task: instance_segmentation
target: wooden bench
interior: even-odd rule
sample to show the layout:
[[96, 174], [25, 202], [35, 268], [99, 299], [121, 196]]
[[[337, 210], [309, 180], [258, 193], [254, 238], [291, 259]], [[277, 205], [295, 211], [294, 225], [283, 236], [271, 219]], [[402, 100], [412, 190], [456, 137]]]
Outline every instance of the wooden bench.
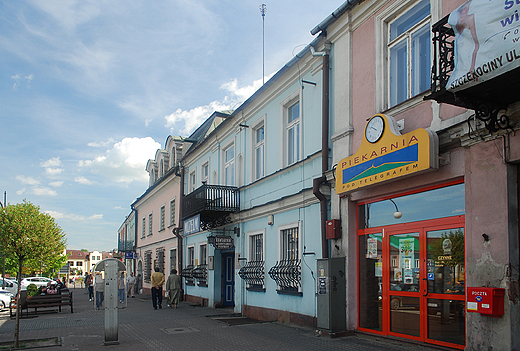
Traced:
[[[59, 294], [39, 295], [28, 297], [21, 296], [21, 312], [25, 309], [28, 316], [30, 308], [34, 308], [34, 313], [38, 313], [38, 309], [46, 308], [51, 307], [58, 307], [59, 312], [61, 312], [61, 306], [70, 306], [71, 313], [73, 313], [73, 295], [71, 291], [67, 290], [61, 290]], [[16, 314], [17, 298], [12, 296], [10, 306], [10, 313], [11, 317]]]

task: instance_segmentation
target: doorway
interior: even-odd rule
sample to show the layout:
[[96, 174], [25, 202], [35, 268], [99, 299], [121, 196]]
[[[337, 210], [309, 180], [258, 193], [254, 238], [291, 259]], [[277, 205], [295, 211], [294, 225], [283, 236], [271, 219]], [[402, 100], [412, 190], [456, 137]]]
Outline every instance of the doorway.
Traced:
[[465, 345], [465, 303], [464, 238], [464, 216], [373, 228], [364, 231], [358, 236], [359, 274], [359, 327], [364, 330], [452, 347], [461, 348]]
[[234, 290], [235, 286], [234, 275], [234, 264], [235, 254], [233, 250], [229, 252], [222, 252], [222, 270], [221, 274], [222, 280], [222, 302], [224, 307], [234, 307]]

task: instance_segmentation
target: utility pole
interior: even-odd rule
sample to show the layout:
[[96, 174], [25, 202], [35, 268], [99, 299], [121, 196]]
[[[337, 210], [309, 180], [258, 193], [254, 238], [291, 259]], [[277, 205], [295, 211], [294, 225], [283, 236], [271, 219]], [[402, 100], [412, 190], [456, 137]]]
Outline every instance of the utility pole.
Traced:
[[263, 72], [262, 76], [263, 84], [265, 84], [265, 15], [267, 11], [267, 7], [266, 4], [261, 4], [259, 7], [262, 16], [263, 22], [263, 55], [262, 59], [263, 67]]

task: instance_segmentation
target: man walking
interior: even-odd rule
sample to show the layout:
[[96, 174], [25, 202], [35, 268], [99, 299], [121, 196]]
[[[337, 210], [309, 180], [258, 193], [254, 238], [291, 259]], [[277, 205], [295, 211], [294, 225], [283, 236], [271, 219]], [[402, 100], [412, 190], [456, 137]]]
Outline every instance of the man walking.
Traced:
[[128, 277], [127, 276], [128, 292], [127, 297], [130, 297], [135, 298], [134, 291], [134, 286], [136, 281], [136, 277], [134, 275], [132, 271]]
[[163, 286], [165, 280], [164, 278], [164, 274], [159, 271], [159, 267], [155, 267], [155, 271], [151, 276], [151, 282], [152, 286], [151, 290], [153, 307], [156, 310], [158, 305], [159, 309], [163, 308], [162, 307], [162, 284]]

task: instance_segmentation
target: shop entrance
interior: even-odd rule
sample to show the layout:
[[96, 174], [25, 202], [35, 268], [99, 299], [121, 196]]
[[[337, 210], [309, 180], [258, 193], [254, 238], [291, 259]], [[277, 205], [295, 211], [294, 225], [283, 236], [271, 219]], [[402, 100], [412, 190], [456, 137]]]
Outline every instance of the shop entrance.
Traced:
[[[465, 324], [464, 215], [397, 224], [387, 224], [359, 229], [358, 234], [359, 290], [359, 329], [385, 335], [397, 336], [429, 343], [463, 349], [465, 344]], [[401, 198], [401, 205], [406, 203]]]

